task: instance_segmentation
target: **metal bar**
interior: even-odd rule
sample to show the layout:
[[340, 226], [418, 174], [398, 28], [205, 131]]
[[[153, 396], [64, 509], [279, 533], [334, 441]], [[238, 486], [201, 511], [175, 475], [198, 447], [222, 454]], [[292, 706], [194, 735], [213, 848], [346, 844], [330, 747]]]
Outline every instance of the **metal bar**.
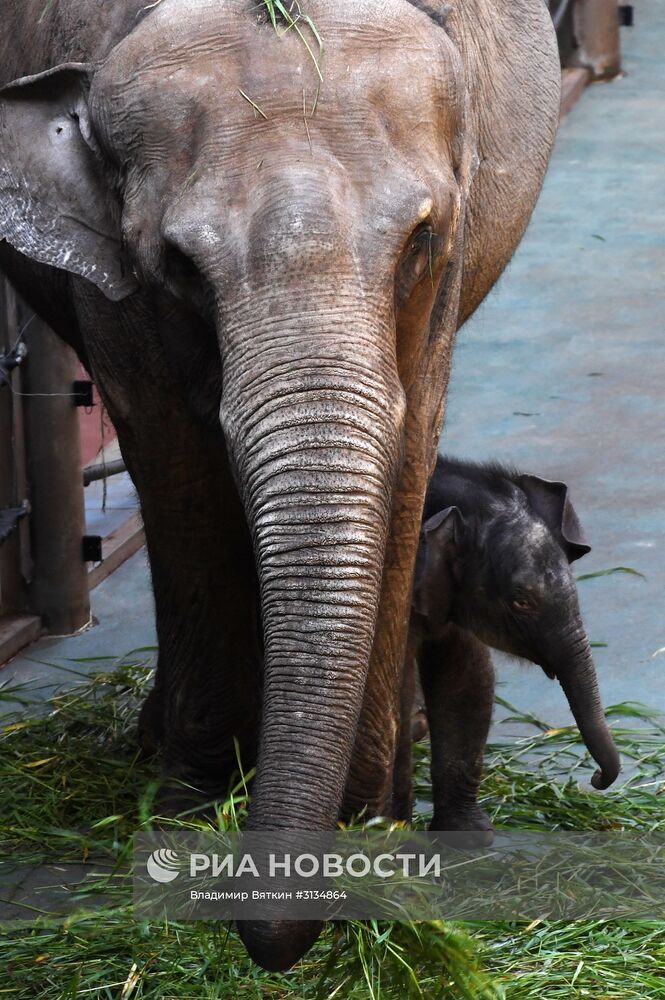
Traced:
[[574, 12], [575, 0], [549, 0], [549, 9], [556, 32], [560, 61], [562, 68], [577, 66], [577, 43], [574, 28]]
[[24, 367], [26, 393], [24, 400], [26, 445], [31, 508], [30, 523], [33, 571], [29, 592], [29, 609], [42, 616], [46, 631], [51, 634], [72, 634], [85, 626], [90, 617], [87, 569], [83, 560], [82, 539], [85, 532], [85, 516], [80, 464], [80, 447], [78, 413], [73, 403], [72, 386], [76, 376], [76, 356], [40, 319], [33, 319], [26, 333], [28, 357]]
[[570, 7], [573, 0], [550, 0], [549, 7], [555, 29], [558, 31], [568, 10]]
[[127, 471], [125, 463], [122, 459], [117, 459], [102, 464], [91, 466], [87, 466], [83, 471], [83, 482], [84, 488], [93, 482], [113, 476]]

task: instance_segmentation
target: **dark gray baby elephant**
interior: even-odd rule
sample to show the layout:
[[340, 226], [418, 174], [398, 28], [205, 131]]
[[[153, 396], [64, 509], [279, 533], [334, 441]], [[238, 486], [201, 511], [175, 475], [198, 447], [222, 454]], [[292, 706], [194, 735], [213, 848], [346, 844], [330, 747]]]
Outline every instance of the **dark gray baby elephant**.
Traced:
[[418, 662], [431, 737], [434, 814], [431, 829], [445, 831], [474, 831], [473, 841], [490, 844], [494, 833], [489, 819], [476, 802], [494, 699], [494, 673], [487, 645], [531, 661], [560, 682], [586, 745], [599, 767], [591, 780], [595, 788], [606, 789], [619, 774], [620, 761], [602, 709], [590, 647], [580, 615], [576, 587], [569, 564], [589, 551], [565, 485], [490, 464], [480, 465], [440, 456], [426, 498], [413, 595], [409, 658]]

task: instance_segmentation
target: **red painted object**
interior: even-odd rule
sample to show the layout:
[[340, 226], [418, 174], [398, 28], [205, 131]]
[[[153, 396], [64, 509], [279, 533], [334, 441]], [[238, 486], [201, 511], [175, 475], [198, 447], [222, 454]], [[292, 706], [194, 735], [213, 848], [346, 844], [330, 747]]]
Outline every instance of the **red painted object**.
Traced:
[[[110, 446], [116, 436], [112, 423], [101, 403], [96, 387], [93, 387], [95, 405], [90, 409], [79, 408], [81, 447], [81, 464], [83, 468], [92, 462], [101, 450], [102, 444], [106, 447]], [[81, 379], [89, 379], [89, 375], [81, 365], [77, 377]]]

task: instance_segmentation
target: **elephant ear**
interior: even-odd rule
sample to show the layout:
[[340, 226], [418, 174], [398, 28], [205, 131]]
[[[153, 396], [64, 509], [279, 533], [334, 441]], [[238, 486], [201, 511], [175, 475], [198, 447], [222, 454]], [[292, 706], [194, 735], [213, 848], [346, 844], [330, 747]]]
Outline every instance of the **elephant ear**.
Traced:
[[532, 475], [523, 475], [514, 480], [526, 495], [530, 506], [536, 515], [543, 520], [565, 553], [570, 564], [591, 551], [591, 546], [587, 543], [580, 522], [570, 499], [568, 487], [564, 483], [545, 480]]
[[0, 236], [21, 253], [35, 261], [65, 270], [88, 279], [100, 288], [109, 299], [119, 300], [132, 293], [138, 286], [122, 256], [118, 206], [113, 204], [110, 185], [104, 175], [104, 166], [92, 135], [87, 100], [90, 83], [89, 68], [81, 64], [67, 64], [35, 76], [23, 78], [0, 89]]
[[441, 27], [445, 28], [450, 8], [450, 3], [445, 0], [408, 0], [414, 6], [425, 13], [437, 24]]
[[457, 507], [452, 506], [439, 511], [425, 522], [422, 527], [417, 555], [412, 604], [413, 610], [428, 620], [432, 626], [442, 626], [448, 621], [453, 594], [454, 579], [452, 569], [452, 563], [458, 546], [463, 523], [462, 515]]

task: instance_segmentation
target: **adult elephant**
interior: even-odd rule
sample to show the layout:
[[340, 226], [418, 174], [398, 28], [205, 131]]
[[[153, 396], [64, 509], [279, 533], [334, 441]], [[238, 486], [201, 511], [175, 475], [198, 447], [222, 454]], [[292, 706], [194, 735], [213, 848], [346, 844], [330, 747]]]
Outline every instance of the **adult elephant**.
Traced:
[[[306, 9], [326, 44], [319, 80], [313, 58], [318, 44], [306, 21], [283, 35], [255, 0], [54, 0], [7, 0], [1, 45], [0, 264], [23, 295], [82, 356], [100, 387], [141, 500], [153, 577], [160, 651], [156, 688], [143, 713], [143, 733], [163, 746], [167, 771], [213, 794], [223, 788], [235, 761], [234, 736], [247, 766], [260, 746], [250, 827], [331, 829], [341, 811], [391, 812], [393, 769], [402, 731], [401, 676], [413, 568], [425, 490], [435, 459], [454, 332], [490, 289], [518, 243], [538, 194], [555, 133], [559, 102], [559, 67], [554, 35], [543, 0], [459, 0], [447, 5], [410, 0], [309, 0]], [[245, 925], [242, 932], [251, 954], [265, 967], [286, 968], [305, 951], [317, 929], [276, 924]]]

